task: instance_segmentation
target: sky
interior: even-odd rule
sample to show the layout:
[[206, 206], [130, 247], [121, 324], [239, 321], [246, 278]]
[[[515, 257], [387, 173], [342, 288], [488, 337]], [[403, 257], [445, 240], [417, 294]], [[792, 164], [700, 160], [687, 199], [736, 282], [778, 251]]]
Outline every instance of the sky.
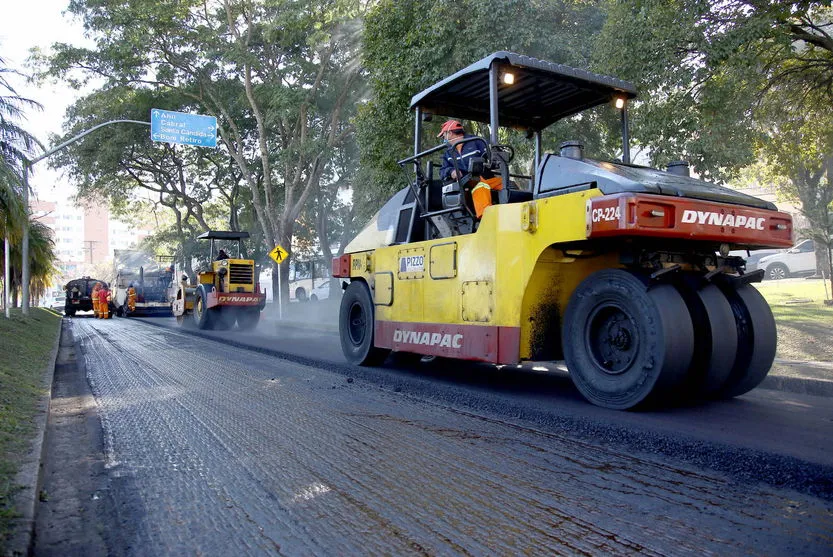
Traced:
[[[64, 12], [69, 0], [29, 0], [22, 2], [4, 0], [0, 20], [0, 55], [5, 61], [6, 67], [26, 73], [25, 63], [31, 48], [38, 47], [44, 52], [48, 52], [53, 42], [64, 42], [80, 45], [85, 44], [82, 24]], [[27, 119], [22, 125], [49, 149], [49, 136], [53, 133], [62, 133], [62, 125], [66, 108], [82, 94], [60, 83], [33, 84], [18, 76], [8, 76], [19, 95], [36, 101], [43, 105], [43, 111], [27, 110]], [[47, 159], [36, 164], [30, 182], [40, 200], [58, 201], [74, 194], [76, 190], [61, 173], [49, 169]]]

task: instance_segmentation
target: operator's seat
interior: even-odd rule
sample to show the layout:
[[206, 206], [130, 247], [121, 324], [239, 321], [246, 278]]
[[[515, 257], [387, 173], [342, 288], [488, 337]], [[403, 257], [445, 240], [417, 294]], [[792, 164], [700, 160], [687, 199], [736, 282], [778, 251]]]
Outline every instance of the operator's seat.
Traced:
[[[533, 200], [533, 192], [522, 190], [519, 188], [515, 182], [510, 180], [508, 187], [504, 189], [506, 193], [506, 203], [519, 203]], [[500, 191], [496, 191], [492, 190], [492, 197], [493, 205], [499, 204]]]

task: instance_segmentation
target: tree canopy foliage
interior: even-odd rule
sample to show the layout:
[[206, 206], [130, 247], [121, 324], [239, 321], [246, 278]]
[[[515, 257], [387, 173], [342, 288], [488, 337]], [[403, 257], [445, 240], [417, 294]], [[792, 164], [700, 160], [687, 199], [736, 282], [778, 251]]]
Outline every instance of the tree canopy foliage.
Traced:
[[643, 94], [634, 111], [633, 137], [638, 144], [649, 146], [653, 165], [660, 165], [679, 157], [688, 158], [703, 177], [726, 180], [735, 177], [742, 168], [763, 160], [770, 175], [783, 177], [782, 195], [800, 202], [801, 210], [812, 225], [806, 233], [816, 237], [819, 264], [828, 257], [833, 231], [831, 227], [831, 183], [833, 179], [833, 121], [829, 115], [833, 92], [833, 13], [829, 2], [732, 0], [718, 2], [702, 0], [614, 0], [608, 3], [606, 24], [595, 46], [594, 58], [596, 67], [637, 83]]
[[[290, 249], [296, 223], [308, 201], [330, 190], [321, 188], [342, 178], [335, 174], [334, 159], [349, 151], [354, 132], [350, 120], [362, 90], [361, 69], [357, 55], [363, 3], [356, 0], [227, 0], [212, 2], [185, 0], [173, 4], [150, 1], [75, 0], [69, 10], [81, 18], [96, 45], [89, 49], [57, 44], [48, 64], [54, 76], [80, 70], [82, 78], [103, 77], [106, 83], [91, 97], [117, 99], [121, 94], [162, 103], [155, 108], [206, 113], [217, 117], [221, 147], [217, 157], [190, 154], [181, 167], [189, 167], [187, 181], [200, 177], [185, 193], [177, 176], [161, 176], [158, 164], [169, 165], [174, 155], [163, 147], [133, 142], [135, 154], [154, 155], [155, 169], [145, 176], [170, 183], [160, 195], [164, 202], [181, 204], [186, 216], [199, 222], [198, 206], [203, 203], [208, 180], [217, 186], [214, 191], [226, 196], [232, 216], [242, 188], [251, 200], [251, 217], [264, 246], [283, 245]], [[87, 171], [113, 164], [113, 155], [127, 163], [122, 154], [100, 153], [76, 151], [89, 157], [74, 170], [118, 197], [125, 186], [142, 187], [122, 164], [122, 179], [113, 185], [104, 182], [104, 175]], [[95, 98], [83, 99], [70, 116], [71, 126], [81, 125], [96, 113], [81, 106], [96, 104]], [[321, 238], [322, 248], [329, 250], [329, 238]], [[335, 205], [336, 199], [324, 199], [323, 204]], [[223, 158], [234, 165], [216, 164]]]
[[[108, 197], [117, 209], [135, 202], [137, 191], [175, 216], [162, 235], [185, 246], [186, 237], [215, 224], [225, 213], [229, 228], [250, 228], [263, 249], [276, 245], [328, 252], [338, 237], [342, 246], [359, 223], [405, 183], [396, 162], [413, 150], [413, 115], [408, 108], [412, 95], [493, 51], [509, 50], [635, 82], [641, 96], [631, 107], [632, 139], [656, 167], [683, 157], [706, 179], [729, 181], [751, 165], [762, 167], [782, 185], [783, 194], [799, 202], [820, 245], [830, 244], [830, 197], [833, 121], [828, 113], [833, 93], [833, 14], [827, 1], [745, 0], [531, 0], [525, 3], [502, 0], [186, 0], [162, 3], [149, 0], [72, 0], [69, 11], [81, 18], [96, 46], [57, 45], [47, 64], [51, 74], [81, 81], [97, 78], [104, 84], [73, 106], [67, 118], [74, 132], [109, 118], [143, 119], [151, 107], [216, 115], [222, 145], [214, 152], [151, 144], [143, 129], [124, 129], [72, 148], [58, 163], [70, 168], [84, 195]], [[620, 153], [616, 112], [601, 106], [597, 111], [552, 126], [545, 134], [545, 148], [553, 150], [559, 140], [583, 139], [591, 156], [614, 159]], [[442, 122], [437, 118], [426, 130], [429, 139]], [[519, 160], [530, 160], [530, 149], [519, 147]], [[523, 143], [522, 136], [502, 130], [515, 143]], [[475, 132], [485, 133], [484, 125], [474, 124]]]
[[[507, 2], [503, 0], [380, 0], [365, 18], [363, 61], [373, 95], [361, 107], [357, 121], [361, 151], [361, 180], [353, 194], [366, 211], [373, 211], [389, 194], [405, 186], [401, 171], [394, 162], [413, 153], [413, 113], [409, 112], [410, 99], [416, 93], [475, 61], [499, 50], [508, 50], [585, 69], [589, 67], [593, 38], [603, 26], [603, 15], [596, 3], [577, 0], [532, 0], [528, 2]], [[599, 129], [585, 129], [585, 135], [602, 150]], [[443, 121], [435, 119], [434, 126], [427, 129], [428, 138], [437, 133]]]

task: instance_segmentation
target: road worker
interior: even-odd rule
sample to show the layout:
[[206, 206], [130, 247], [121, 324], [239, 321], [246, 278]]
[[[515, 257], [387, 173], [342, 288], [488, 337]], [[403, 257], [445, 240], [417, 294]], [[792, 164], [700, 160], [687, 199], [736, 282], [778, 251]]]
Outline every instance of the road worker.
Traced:
[[99, 298], [99, 317], [102, 319], [109, 319], [109, 309], [110, 293], [108, 289], [104, 284], [98, 292]]
[[[437, 137], [443, 137], [445, 142], [450, 145], [444, 154], [440, 175], [443, 180], [457, 180], [465, 174], [468, 168], [469, 162], [472, 158], [485, 158], [487, 151], [487, 144], [483, 139], [477, 138], [467, 142], [454, 145], [457, 141], [477, 137], [466, 133], [462, 125], [458, 120], [448, 120], [443, 125]], [[477, 219], [481, 218], [485, 208], [492, 204], [491, 192], [503, 189], [502, 179], [487, 169], [475, 184], [472, 179], [467, 186], [471, 188], [472, 199]]]
[[91, 297], [93, 308], [95, 318], [99, 318], [99, 294], [102, 286], [100, 282], [96, 282], [93, 288], [91, 293]]
[[131, 282], [129, 285], [127, 292], [127, 303], [128, 311], [131, 313], [135, 311], [137, 293], [133, 283]]

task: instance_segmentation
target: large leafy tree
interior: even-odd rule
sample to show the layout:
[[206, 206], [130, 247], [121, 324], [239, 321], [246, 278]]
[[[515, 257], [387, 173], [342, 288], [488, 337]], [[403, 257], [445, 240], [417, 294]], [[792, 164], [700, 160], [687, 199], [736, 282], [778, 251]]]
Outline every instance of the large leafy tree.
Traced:
[[596, 66], [637, 82], [645, 93], [635, 109], [634, 137], [639, 143], [651, 146], [651, 158], [657, 166], [677, 157], [689, 158], [699, 174], [716, 179], [732, 178], [744, 167], [762, 158], [770, 165], [768, 171], [784, 179], [784, 194], [801, 202], [801, 209], [812, 225], [810, 233], [817, 239], [817, 257], [822, 262], [830, 245], [829, 214], [831, 137], [833, 125], [828, 113], [833, 99], [833, 15], [828, 2], [733, 0], [710, 2], [703, 0], [615, 0], [608, 2], [608, 20], [596, 48]]
[[[372, 96], [361, 108], [358, 120], [362, 158], [361, 176], [354, 193], [354, 202], [365, 217], [375, 210], [391, 193], [405, 186], [402, 172], [394, 162], [413, 153], [413, 113], [409, 112], [410, 99], [416, 93], [473, 62], [497, 50], [507, 50], [585, 69], [589, 67], [593, 36], [601, 29], [604, 19], [595, 2], [536, 0], [525, 2], [507, 2], [503, 0], [380, 0], [366, 17], [363, 58], [372, 88]], [[610, 154], [604, 128], [588, 125], [592, 119], [553, 130], [550, 141], [569, 139], [578, 136], [591, 144], [595, 153]], [[426, 131], [437, 131], [441, 122], [436, 123]], [[523, 145], [518, 136], [513, 143]], [[485, 128], [478, 127], [475, 131], [485, 132]]]
[[803, 236], [812, 237], [816, 245], [817, 271], [828, 277], [833, 277], [833, 268], [830, 257], [833, 237], [833, 116], [827, 104], [813, 99], [820, 91], [810, 92], [783, 85], [776, 85], [771, 88], [760, 111], [761, 125], [765, 132], [758, 151], [764, 159], [766, 172], [778, 182], [781, 194], [799, 207], [809, 226], [797, 231]]
[[360, 0], [231, 0], [213, 1], [183, 0], [172, 4], [145, 0], [75, 0], [69, 10], [81, 17], [97, 45], [91, 50], [58, 44], [50, 61], [55, 76], [79, 68], [84, 76], [104, 76], [108, 87], [120, 86], [163, 93], [174, 92], [188, 101], [192, 109], [217, 116], [221, 142], [252, 202], [251, 209], [263, 244], [270, 247], [279, 243], [290, 249], [297, 220], [308, 200], [318, 195], [322, 180], [333, 179], [332, 164], [334, 153], [352, 139], [351, 117], [361, 91], [362, 77], [357, 55], [361, 13], [364, 7]]
[[[240, 229], [239, 217], [242, 201], [239, 170], [223, 150], [205, 150], [151, 142], [146, 126], [124, 125], [111, 128], [108, 133], [93, 134], [83, 141], [72, 145], [52, 160], [53, 165], [68, 168], [78, 187], [78, 197], [83, 200], [108, 200], [114, 213], [127, 220], [134, 220], [145, 212], [136, 210], [140, 207], [158, 207], [171, 213], [172, 221], [165, 233], [165, 239], [179, 248], [175, 250], [187, 268], [194, 253], [190, 248], [194, 236], [211, 228]], [[125, 119], [145, 121], [153, 107], [186, 111], [191, 105], [187, 98], [176, 92], [159, 93], [148, 89], [134, 89], [123, 86], [113, 86], [95, 92], [77, 101], [68, 111], [69, 136], [73, 136], [103, 120]]]

